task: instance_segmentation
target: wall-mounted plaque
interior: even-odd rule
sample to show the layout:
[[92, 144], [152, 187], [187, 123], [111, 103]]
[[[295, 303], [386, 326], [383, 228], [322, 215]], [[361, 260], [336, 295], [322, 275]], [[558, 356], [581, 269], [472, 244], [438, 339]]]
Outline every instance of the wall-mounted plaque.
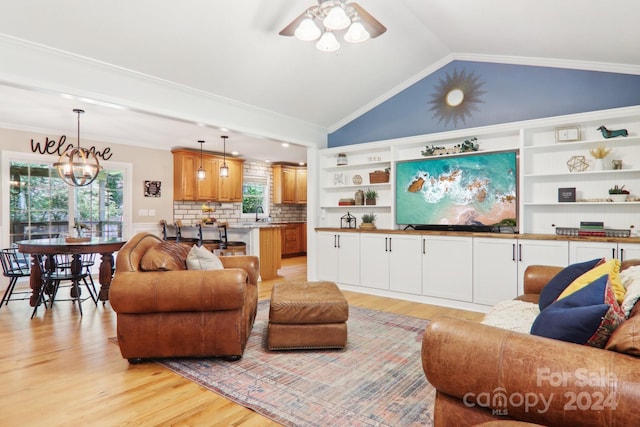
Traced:
[[147, 197], [161, 197], [161, 181], [145, 181], [144, 184], [144, 196]]

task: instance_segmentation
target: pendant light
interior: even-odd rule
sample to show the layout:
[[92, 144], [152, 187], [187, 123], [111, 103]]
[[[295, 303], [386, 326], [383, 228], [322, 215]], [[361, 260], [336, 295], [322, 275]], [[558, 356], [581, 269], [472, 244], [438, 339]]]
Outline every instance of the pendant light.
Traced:
[[206, 171], [203, 167], [203, 145], [205, 141], [203, 140], [197, 140], [200, 145], [200, 166], [196, 174], [198, 180], [202, 180], [206, 179]]
[[94, 151], [85, 149], [80, 146], [80, 115], [85, 111], [77, 108], [72, 111], [77, 114], [77, 119], [78, 123], [77, 130], [77, 147], [70, 148], [65, 151], [54, 165], [60, 177], [66, 184], [77, 187], [86, 186], [92, 183], [96, 178], [102, 168]]
[[220, 136], [223, 140], [223, 163], [221, 167], [220, 168], [220, 177], [228, 177], [229, 175], [229, 168], [227, 164], [226, 163], [226, 140], [229, 136]]

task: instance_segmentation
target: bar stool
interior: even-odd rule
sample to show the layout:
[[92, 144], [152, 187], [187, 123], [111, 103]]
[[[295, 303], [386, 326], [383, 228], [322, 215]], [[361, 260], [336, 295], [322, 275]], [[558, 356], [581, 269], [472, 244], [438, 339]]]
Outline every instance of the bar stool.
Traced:
[[182, 221], [178, 219], [175, 223], [176, 231], [176, 242], [179, 243], [183, 244], [190, 247], [200, 242], [200, 238], [184, 237], [182, 235]]
[[202, 227], [202, 223], [198, 223], [198, 237], [199, 239], [198, 246], [203, 246], [209, 251], [214, 253], [220, 249], [220, 245], [221, 241], [213, 239], [204, 239]]
[[241, 241], [228, 241], [227, 232], [227, 223], [220, 223], [218, 226], [220, 237], [220, 256], [239, 255], [246, 255], [246, 243]]
[[166, 220], [162, 219], [160, 223], [162, 227], [162, 236], [163, 240], [168, 241], [176, 241], [177, 237], [176, 227], [174, 226], [168, 225]]

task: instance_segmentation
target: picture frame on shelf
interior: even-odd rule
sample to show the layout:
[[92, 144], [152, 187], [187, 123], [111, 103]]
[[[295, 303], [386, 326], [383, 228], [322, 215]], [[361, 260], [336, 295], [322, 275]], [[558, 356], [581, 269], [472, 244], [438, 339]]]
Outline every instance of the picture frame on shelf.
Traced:
[[556, 128], [556, 142], [560, 143], [569, 142], [575, 142], [581, 140], [581, 130], [580, 126], [567, 126], [565, 127]]
[[333, 179], [333, 185], [336, 186], [344, 186], [345, 184], [345, 177], [344, 173], [335, 173]]

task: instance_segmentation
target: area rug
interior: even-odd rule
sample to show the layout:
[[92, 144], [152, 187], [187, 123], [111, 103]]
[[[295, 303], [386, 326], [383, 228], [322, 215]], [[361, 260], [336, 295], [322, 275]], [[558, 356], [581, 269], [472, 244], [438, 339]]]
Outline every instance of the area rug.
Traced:
[[421, 339], [427, 320], [350, 306], [348, 325], [348, 344], [344, 350], [285, 351], [271, 352], [266, 349], [266, 335], [269, 301], [260, 301], [257, 318], [243, 358], [236, 363], [213, 359], [171, 359], [158, 362], [180, 375], [286, 426], [431, 426], [435, 389], [426, 381], [421, 364]]

